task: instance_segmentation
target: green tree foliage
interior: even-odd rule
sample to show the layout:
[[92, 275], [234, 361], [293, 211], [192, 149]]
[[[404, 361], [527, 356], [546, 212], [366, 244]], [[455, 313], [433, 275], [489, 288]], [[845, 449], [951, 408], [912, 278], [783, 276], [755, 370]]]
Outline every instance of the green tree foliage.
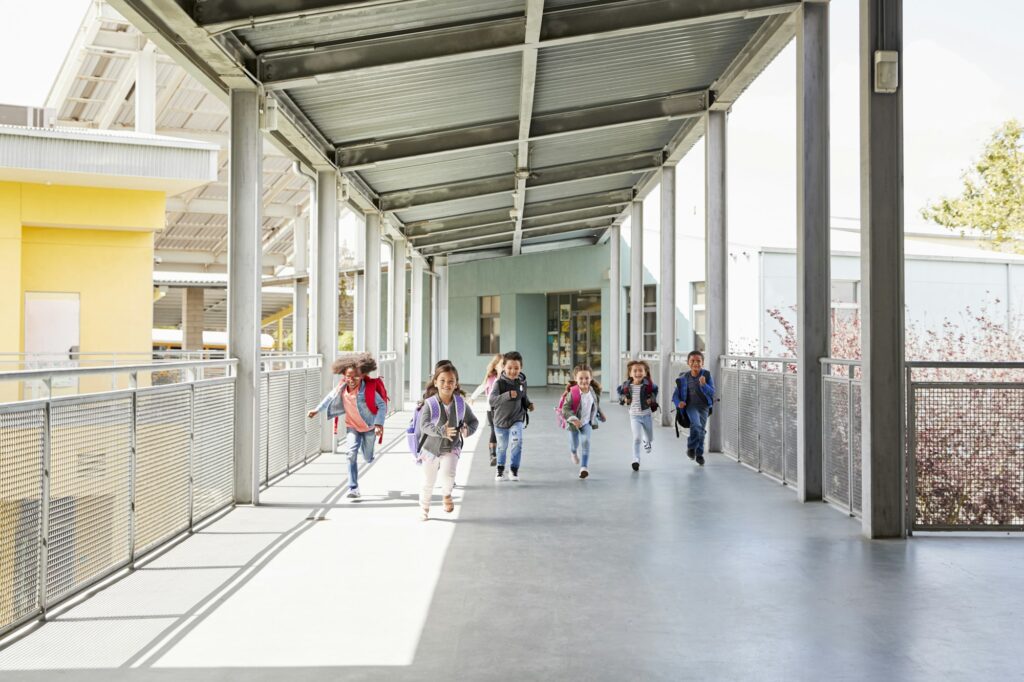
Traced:
[[1024, 252], [1024, 150], [1021, 145], [1024, 128], [1019, 120], [1011, 119], [1002, 125], [986, 144], [981, 156], [963, 175], [963, 192], [957, 198], [943, 198], [921, 210], [925, 219], [952, 230], [978, 229], [997, 248], [1008, 243], [1015, 251]]

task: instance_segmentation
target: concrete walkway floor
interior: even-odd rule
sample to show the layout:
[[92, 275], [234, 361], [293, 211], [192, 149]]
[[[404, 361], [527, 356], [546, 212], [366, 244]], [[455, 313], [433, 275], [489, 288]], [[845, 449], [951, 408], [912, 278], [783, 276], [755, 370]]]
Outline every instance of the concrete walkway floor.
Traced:
[[417, 520], [419, 473], [404, 445], [405, 414], [391, 419], [380, 455], [363, 473], [360, 502], [344, 500], [346, 465], [341, 456], [325, 455], [263, 492], [261, 507], [235, 510], [129, 575], [0, 650], [0, 680], [137, 681], [314, 680], [1024, 680], [1020, 627], [1024, 611], [1024, 545], [1019, 538], [918, 537], [909, 541], [869, 542], [859, 536], [859, 524], [824, 504], [799, 505], [792, 491], [715, 454], [702, 469], [687, 460], [671, 429], [657, 429], [654, 450], [633, 473], [625, 408], [607, 405], [610, 421], [596, 432], [589, 480], [579, 481], [553, 417], [554, 393], [536, 392], [538, 408], [527, 431], [521, 482], [494, 482], [483, 437], [460, 463], [455, 514], [441, 512], [438, 496], [429, 522]]

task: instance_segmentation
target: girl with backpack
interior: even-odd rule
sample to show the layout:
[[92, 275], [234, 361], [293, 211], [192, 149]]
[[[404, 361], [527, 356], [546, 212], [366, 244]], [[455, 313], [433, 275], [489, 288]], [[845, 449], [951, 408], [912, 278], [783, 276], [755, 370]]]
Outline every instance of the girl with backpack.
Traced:
[[441, 474], [442, 495], [444, 511], [450, 513], [455, 509], [451, 494], [453, 489], [457, 464], [465, 438], [476, 431], [478, 422], [459, 385], [458, 373], [454, 365], [448, 364], [436, 368], [418, 417], [419, 436], [417, 461], [422, 464], [423, 484], [420, 493], [421, 520], [428, 520], [430, 503], [437, 477]]
[[307, 413], [310, 419], [326, 408], [328, 419], [334, 418], [334, 432], [336, 438], [340, 418], [344, 417], [346, 438], [344, 449], [348, 457], [349, 471], [349, 499], [358, 499], [360, 495], [358, 484], [358, 455], [361, 449], [365, 462], [372, 462], [375, 442], [383, 438], [384, 421], [387, 415], [387, 394], [382, 379], [367, 376], [378, 368], [371, 354], [363, 353], [338, 358], [332, 365], [332, 372], [342, 377], [337, 386], [323, 398], [317, 407]]
[[[474, 401], [482, 395], [489, 399], [490, 394], [501, 370], [503, 363], [503, 354], [496, 354], [488, 364], [483, 382], [474, 390], [470, 397], [470, 401]], [[488, 425], [490, 429], [489, 451], [490, 455], [490, 466], [496, 466], [496, 448], [497, 440], [494, 428], [493, 417], [489, 400], [488, 399], [486, 411]]]
[[592, 370], [587, 364], [576, 365], [573, 371], [574, 380], [569, 381], [558, 405], [561, 426], [569, 431], [570, 458], [573, 463], [580, 466], [579, 479], [585, 479], [589, 476], [588, 468], [592, 430], [597, 429], [599, 421], [605, 421], [605, 416], [600, 407], [600, 385], [593, 379]]
[[653, 440], [653, 412], [658, 410], [657, 398], [659, 389], [652, 380], [649, 364], [642, 360], [633, 360], [626, 364], [628, 379], [617, 390], [621, 404], [629, 405], [630, 424], [633, 437], [633, 458], [631, 466], [634, 472], [639, 470], [641, 446], [646, 453], [650, 453]]

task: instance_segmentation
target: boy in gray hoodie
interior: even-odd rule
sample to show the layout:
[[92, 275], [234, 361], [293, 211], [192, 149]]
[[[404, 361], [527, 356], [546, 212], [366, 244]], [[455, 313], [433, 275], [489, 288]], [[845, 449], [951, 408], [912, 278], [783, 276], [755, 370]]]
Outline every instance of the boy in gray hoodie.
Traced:
[[497, 440], [496, 452], [497, 458], [496, 482], [506, 480], [505, 473], [506, 458], [511, 448], [511, 459], [510, 468], [512, 481], [519, 481], [518, 473], [521, 461], [523, 434], [528, 411], [534, 411], [534, 406], [527, 396], [526, 378], [522, 371], [522, 355], [515, 350], [504, 354], [504, 368], [495, 383], [489, 397]]

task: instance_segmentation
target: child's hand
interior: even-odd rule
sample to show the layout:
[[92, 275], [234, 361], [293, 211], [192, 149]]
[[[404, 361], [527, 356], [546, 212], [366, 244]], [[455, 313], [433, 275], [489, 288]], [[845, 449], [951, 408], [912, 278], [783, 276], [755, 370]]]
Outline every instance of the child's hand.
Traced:
[[598, 414], [598, 418], [601, 422], [605, 422], [607, 418], [606, 417], [605, 413], [602, 412], [604, 411], [599, 411]]
[[571, 417], [569, 421], [569, 423], [576, 427], [576, 428], [580, 428], [582, 424], [580, 419], [576, 417]]
[[706, 385], [706, 379], [704, 375], [702, 374], [699, 378], [699, 383], [701, 386]]
[[375, 436], [379, 438], [383, 433], [384, 429], [385, 428], [381, 425], [376, 425], [375, 424], [374, 429]]
[[535, 407], [536, 406], [532, 403], [530, 403], [527, 408], [530, 412], [534, 411]]
[[445, 430], [446, 438], [450, 439], [454, 439], [458, 432], [458, 428], [451, 426], [446, 426]]
[[318, 414], [317, 410], [311, 410], [307, 413], [308, 418], [312, 418], [316, 416]]

